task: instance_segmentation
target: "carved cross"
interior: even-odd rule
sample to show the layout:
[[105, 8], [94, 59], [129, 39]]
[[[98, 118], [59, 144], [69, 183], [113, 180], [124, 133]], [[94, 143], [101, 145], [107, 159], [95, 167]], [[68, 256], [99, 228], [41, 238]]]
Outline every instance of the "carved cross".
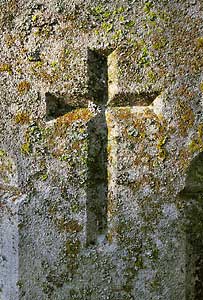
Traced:
[[[116, 90], [115, 83], [110, 81], [109, 71], [113, 72], [116, 64], [114, 52], [106, 54], [99, 51], [88, 50], [88, 98], [96, 104], [99, 108], [99, 113], [89, 121], [88, 126], [88, 182], [87, 187], [86, 220], [86, 241], [87, 245], [95, 244], [99, 236], [101, 235], [105, 236], [107, 228], [107, 215], [108, 193], [108, 176], [107, 172], [108, 156], [107, 152], [108, 136], [108, 131], [105, 113], [107, 106], [114, 107], [130, 107], [138, 105], [141, 106], [149, 106], [158, 95], [158, 93], [143, 93], [139, 94], [127, 93], [121, 93]], [[47, 94], [47, 114], [52, 116], [55, 112], [55, 117], [60, 116], [70, 111], [70, 106], [69, 106], [50, 94]], [[77, 107], [84, 107], [82, 104]]]

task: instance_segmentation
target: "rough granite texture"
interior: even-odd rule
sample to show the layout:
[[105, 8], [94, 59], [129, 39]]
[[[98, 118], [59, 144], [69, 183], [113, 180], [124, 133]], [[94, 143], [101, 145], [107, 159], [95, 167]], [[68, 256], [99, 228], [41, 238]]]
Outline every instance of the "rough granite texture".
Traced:
[[45, 1], [27, 0], [0, 0], [0, 300], [199, 300], [203, 299], [203, 98], [203, 0], [181, 0], [143, 1], [49, 0]]

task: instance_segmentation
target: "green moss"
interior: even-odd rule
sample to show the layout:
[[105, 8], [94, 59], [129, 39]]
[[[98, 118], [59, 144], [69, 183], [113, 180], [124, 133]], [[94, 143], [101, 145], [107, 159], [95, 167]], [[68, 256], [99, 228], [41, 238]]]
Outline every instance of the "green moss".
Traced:
[[71, 204], [70, 209], [72, 213], [79, 213], [81, 209], [81, 208], [78, 202], [76, 201], [71, 201]]
[[144, 11], [145, 13], [149, 13], [152, 7], [153, 7], [153, 3], [149, 1], [147, 1], [144, 6]]
[[117, 8], [113, 10], [109, 9], [105, 6], [101, 4], [99, 4], [99, 5], [92, 8], [91, 11], [92, 15], [94, 16], [99, 20], [107, 20], [111, 18], [112, 16], [116, 16], [122, 14], [125, 10], [123, 6]]
[[0, 158], [4, 156], [6, 156], [6, 152], [4, 150], [0, 149]]
[[92, 9], [92, 14], [96, 16], [99, 16], [103, 14], [105, 9], [103, 6], [103, 4], [102, 6], [101, 4], [97, 6]]
[[153, 47], [156, 51], [157, 50], [164, 48], [167, 42], [167, 40], [163, 37], [159, 38], [153, 43]]
[[118, 30], [113, 32], [115, 33], [112, 35], [112, 39], [116, 41], [120, 39], [123, 34], [122, 30], [120, 29]]
[[46, 142], [45, 140], [45, 136], [44, 134], [45, 130], [43, 130], [42, 126], [41, 126], [37, 123], [33, 121], [32, 123], [29, 123], [29, 125], [25, 132], [24, 137], [24, 142], [21, 146], [21, 152], [26, 155], [28, 155], [34, 152], [35, 156], [36, 155], [40, 153], [44, 153], [44, 150], [45, 144], [42, 143]]
[[157, 14], [155, 12], [151, 11], [148, 13], [149, 20], [152, 21], [156, 20], [157, 18]]
[[65, 49], [64, 50], [65, 57], [66, 55], [68, 58], [71, 53], [70, 49], [67, 48]]
[[148, 20], [152, 22], [156, 20], [157, 18], [157, 13], [154, 11], [152, 11], [153, 5], [153, 3], [149, 1], [145, 3], [144, 8], [144, 12], [145, 12], [148, 19]]
[[125, 12], [125, 8], [122, 6], [119, 7], [115, 10], [113, 12], [114, 15], [119, 14], [121, 14]]
[[152, 71], [154, 70], [149, 70], [147, 74], [147, 75], [149, 79], [151, 83], [152, 81], [152, 83], [155, 82], [156, 78], [156, 74]]
[[42, 177], [40, 177], [42, 181], [46, 181], [48, 178], [48, 174], [47, 173], [42, 175], [40, 176]]
[[138, 61], [138, 64], [143, 67], [144, 66], [149, 66], [150, 64], [151, 57], [150, 56], [150, 51], [149, 53], [148, 49], [146, 45], [144, 45], [141, 50], [140, 57]]
[[132, 28], [133, 26], [134, 28], [135, 22], [136, 21], [130, 20], [129, 21], [125, 23], [125, 27], [128, 29]]
[[110, 23], [108, 23], [104, 22], [103, 24], [102, 22], [102, 29], [107, 33], [111, 31], [113, 27], [114, 26]]
[[[124, 14], [125, 10], [123, 6], [117, 7], [114, 9], [109, 8], [107, 5], [99, 5], [95, 7], [94, 6], [91, 10], [91, 14], [95, 17], [94, 18], [97, 24], [96, 28], [94, 29], [94, 33], [97, 35], [102, 34], [108, 34], [112, 33], [111, 37], [113, 41], [118, 41], [124, 33], [122, 29], [116, 29], [118, 28], [117, 23], [122, 21], [124, 30], [124, 26], [126, 30], [132, 28], [135, 24], [133, 20], [126, 20], [125, 22], [125, 16]], [[113, 30], [114, 28], [115, 26], [115, 30]]]
[[[21, 152], [26, 155], [27, 155], [31, 154], [34, 148], [37, 144], [39, 145], [42, 143], [43, 139], [43, 135], [42, 130], [38, 124], [34, 122], [31, 124], [30, 124], [26, 131], [24, 135], [24, 142], [21, 146]], [[37, 155], [37, 152], [36, 153]]]

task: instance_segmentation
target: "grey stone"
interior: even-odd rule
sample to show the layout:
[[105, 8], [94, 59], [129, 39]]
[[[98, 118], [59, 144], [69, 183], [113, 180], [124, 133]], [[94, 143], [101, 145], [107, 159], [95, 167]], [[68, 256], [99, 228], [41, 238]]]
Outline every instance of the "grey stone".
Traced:
[[60, 1], [50, 0], [45, 2], [8, 0], [1, 3], [0, 24], [0, 236], [0, 300], [7, 300], [81, 300], [106, 299], [115, 300], [177, 300], [194, 300], [203, 298], [202, 275], [202, 153], [203, 149], [202, 98], [203, 89], [202, 64], [203, 39], [202, 34], [202, 1], [120, 1]]

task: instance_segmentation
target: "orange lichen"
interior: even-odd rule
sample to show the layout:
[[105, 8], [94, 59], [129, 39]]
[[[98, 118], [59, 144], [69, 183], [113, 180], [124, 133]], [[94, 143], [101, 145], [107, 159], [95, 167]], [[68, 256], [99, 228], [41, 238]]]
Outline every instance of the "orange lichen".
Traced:
[[57, 121], [55, 125], [55, 130], [54, 134], [61, 136], [62, 136], [65, 134], [67, 127], [74, 123], [75, 121], [80, 120], [85, 121], [83, 122], [88, 122], [92, 116], [92, 113], [87, 109], [77, 109], [77, 110], [70, 112], [61, 117], [57, 119]]
[[116, 111], [116, 115], [117, 119], [122, 120], [127, 120], [125, 119], [129, 120], [133, 118], [133, 114], [132, 114], [130, 109], [128, 108], [120, 108]]
[[195, 119], [194, 114], [191, 108], [187, 103], [182, 101], [178, 101], [176, 105], [176, 115], [178, 119], [178, 121], [177, 119], [179, 131], [181, 135], [181, 136], [185, 137], [187, 135], [188, 129], [192, 127]]
[[51, 73], [53, 74], [46, 73], [48, 72], [42, 70], [42, 71], [37, 74], [36, 73], [37, 77], [38, 77], [45, 81], [46, 82], [52, 84], [58, 80], [59, 76], [56, 74]]
[[9, 46], [9, 48], [12, 47], [15, 42], [16, 38], [10, 34], [6, 34], [5, 37], [5, 42], [8, 48]]
[[30, 83], [27, 81], [22, 81], [18, 84], [17, 88], [18, 92], [20, 95], [24, 95], [26, 93], [30, 90]]
[[78, 109], [77, 111], [68, 113], [69, 114], [64, 115], [63, 120], [64, 124], [69, 125], [78, 120], [88, 121], [92, 116], [91, 112], [89, 110], [85, 109]]

